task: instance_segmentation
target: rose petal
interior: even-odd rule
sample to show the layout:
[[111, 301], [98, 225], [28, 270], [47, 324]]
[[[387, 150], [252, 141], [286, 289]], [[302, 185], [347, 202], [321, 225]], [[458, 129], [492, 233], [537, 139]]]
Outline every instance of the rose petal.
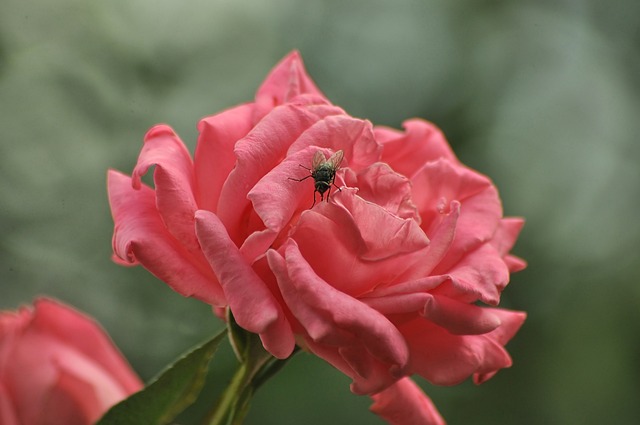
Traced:
[[[492, 309], [493, 313], [500, 318], [502, 325], [485, 336], [492, 339], [501, 345], [506, 345], [516, 334], [526, 319], [526, 314], [527, 313], [502, 309]], [[474, 383], [478, 385], [485, 382], [496, 374], [497, 370], [476, 373], [473, 377]]]
[[17, 414], [10, 402], [10, 395], [9, 393], [0, 382], [0, 423], [4, 425], [21, 425], [18, 419]]
[[422, 219], [422, 226], [429, 235], [435, 231], [452, 201], [458, 201], [461, 206], [461, 213], [457, 224], [456, 237], [448, 255], [455, 261], [465, 252], [492, 238], [502, 217], [502, 208], [496, 191], [489, 179], [471, 170], [444, 160], [439, 160], [427, 164], [419, 170], [412, 179], [413, 189], [413, 201], [418, 208]]
[[301, 206], [308, 207], [311, 197], [316, 195], [313, 191], [313, 179], [308, 179], [306, 186], [310, 185], [309, 190], [301, 190], [301, 183], [291, 179], [299, 177], [302, 170], [308, 176], [309, 172], [301, 169], [300, 164], [310, 162], [308, 161], [318, 149], [313, 146], [302, 151], [296, 152], [277, 165], [269, 172], [249, 191], [247, 198], [251, 201], [254, 211], [263, 223], [264, 228], [255, 231], [246, 238], [240, 249], [244, 256], [251, 261], [264, 254], [279, 234], [290, 222]]
[[408, 358], [405, 343], [395, 327], [388, 319], [359, 301], [333, 288], [317, 276], [301, 254], [295, 242], [291, 240], [283, 247], [285, 258], [272, 249], [268, 252], [267, 257], [277, 279], [282, 295], [289, 308], [305, 329], [314, 342], [331, 346], [352, 347], [362, 344], [366, 349], [362, 354], [368, 353], [383, 362], [389, 364], [389, 369], [398, 370], [403, 368]]
[[98, 401], [91, 383], [78, 379], [73, 376], [61, 371], [55, 382], [45, 396], [42, 405], [39, 406], [36, 413], [37, 419], [32, 423], [41, 424], [85, 424], [94, 423], [104, 412], [106, 406], [111, 406], [124, 397], [120, 397], [107, 405], [103, 405]]
[[280, 306], [263, 281], [247, 263], [238, 249], [230, 239], [223, 225], [216, 215], [207, 211], [201, 210], [196, 213], [196, 232], [204, 253], [220, 283], [223, 289], [235, 319], [241, 327], [251, 332], [259, 334], [266, 349], [277, 358], [285, 358], [290, 355], [295, 345], [292, 331]]
[[299, 52], [294, 50], [279, 62], [272, 70], [261, 85], [256, 94], [256, 103], [258, 107], [257, 115], [259, 119], [276, 106], [278, 106], [290, 101], [298, 96], [306, 94], [315, 96], [322, 99], [326, 99], [322, 92], [318, 89], [313, 81], [308, 75]]
[[508, 255], [503, 258], [508, 268], [510, 273], [514, 273], [522, 270], [527, 267], [527, 262], [520, 258], [512, 255]]
[[371, 261], [378, 261], [402, 254], [415, 252], [429, 245], [429, 240], [416, 221], [412, 219], [403, 219], [390, 213], [376, 204], [369, 203], [354, 195], [352, 191], [345, 191], [344, 195], [336, 199], [336, 203], [343, 206], [353, 216], [353, 222], [358, 228], [360, 234], [366, 246], [366, 251], [360, 254], [361, 259]]
[[371, 396], [374, 402], [370, 408], [372, 412], [380, 416], [392, 425], [445, 425], [444, 421], [431, 400], [410, 378], [403, 378], [388, 388], [381, 392]]
[[[68, 307], [46, 298], [39, 298], [34, 303], [35, 308], [31, 326], [34, 331], [54, 337], [63, 344], [72, 347], [92, 362], [86, 366], [94, 368], [94, 364], [100, 365], [104, 371], [92, 371], [88, 374], [94, 377], [100, 375], [105, 377], [105, 385], [117, 383], [122, 386], [120, 399], [126, 395], [140, 389], [142, 384], [138, 377], [133, 373], [131, 367], [113, 344], [111, 340], [97, 322], [85, 315]], [[77, 371], [81, 369], [79, 364], [71, 364], [70, 368]], [[65, 363], [69, 359], [60, 359], [60, 363]], [[117, 394], [117, 391], [109, 391], [109, 394]]]
[[375, 140], [372, 127], [370, 122], [351, 117], [343, 113], [330, 115], [318, 121], [303, 133], [289, 148], [289, 155], [312, 146], [330, 148], [333, 152], [343, 150], [346, 164], [352, 169], [357, 171], [379, 160], [382, 148]]
[[501, 255], [505, 256], [512, 249], [521, 230], [524, 225], [524, 219], [512, 217], [508, 217], [501, 220], [494, 234], [491, 242], [496, 248]]
[[12, 406], [0, 406], [0, 418], [10, 420], [14, 416], [22, 423], [92, 423], [109, 407], [129, 394], [140, 389], [144, 386], [96, 322], [71, 308], [49, 299], [38, 299], [34, 304], [34, 308], [23, 307], [16, 313], [8, 312], [0, 314], [0, 346], [2, 350], [0, 361], [0, 375], [2, 379], [0, 393], [7, 392]]
[[440, 385], [456, 385], [475, 373], [483, 374], [496, 371], [500, 369], [511, 365], [511, 360], [505, 349], [488, 334], [480, 335], [455, 335], [431, 322], [421, 318], [410, 321], [404, 322], [397, 325], [409, 345], [411, 354], [410, 371], [422, 376], [433, 384]]
[[376, 393], [386, 388], [394, 383], [402, 374], [402, 370], [390, 370], [389, 365], [367, 354], [366, 347], [361, 345], [346, 347], [337, 347], [316, 343], [309, 337], [305, 335], [304, 340], [307, 349], [317, 356], [323, 359], [349, 377], [353, 380], [350, 386], [351, 391], [355, 394], [360, 395], [366, 395]]
[[379, 297], [372, 297], [367, 294], [366, 298], [359, 299], [368, 306], [385, 315], [385, 316], [420, 312], [424, 311], [426, 303], [434, 296], [427, 293], [409, 293], [407, 294], [402, 294], [390, 295]]
[[500, 320], [490, 309], [478, 307], [473, 304], [464, 303], [442, 296], [437, 296], [424, 292], [414, 292], [401, 294], [365, 298], [361, 300], [369, 306], [386, 315], [393, 315], [415, 313], [421, 314], [425, 318], [446, 329], [453, 334], [462, 335], [470, 335], [485, 334], [493, 330], [501, 324]]
[[493, 309], [479, 307], [473, 304], [459, 302], [450, 298], [439, 296], [432, 296], [427, 299], [424, 307], [423, 316], [427, 319], [444, 328], [455, 335], [476, 335], [485, 334], [495, 329], [501, 325], [500, 318], [495, 314]]
[[494, 247], [489, 244], [485, 244], [469, 253], [450, 269], [445, 271], [438, 268], [433, 273], [446, 275], [452, 279], [438, 287], [434, 292], [454, 298], [464, 302], [474, 302], [478, 300], [491, 305], [498, 305], [500, 298], [500, 293], [509, 282], [509, 269]]
[[247, 197], [250, 190], [271, 170], [284, 159], [290, 145], [308, 128], [324, 116], [342, 112], [337, 108], [328, 106], [306, 107], [298, 105], [287, 104], [276, 108], [254, 127], [249, 134], [236, 143], [234, 150], [237, 161], [235, 167], [226, 180], [222, 189], [218, 206], [218, 216], [224, 224], [236, 246], [240, 246], [242, 242], [254, 229], [247, 233], [242, 223], [246, 222], [251, 214], [251, 205]]
[[377, 289], [361, 297], [361, 299], [368, 298], [383, 298], [388, 296], [409, 294], [427, 292], [439, 286], [440, 284], [449, 279], [449, 277], [440, 275], [438, 276], [429, 276], [399, 283], [393, 285], [375, 288]]
[[410, 178], [421, 169], [425, 163], [442, 159], [455, 163], [459, 163], [441, 131], [432, 123], [418, 119], [412, 119], [404, 122], [405, 133], [383, 127], [375, 127], [376, 138], [384, 147], [382, 161], [389, 164], [394, 170]]
[[255, 231], [246, 238], [239, 250], [243, 257], [251, 264], [262, 256], [263, 256], [267, 249], [272, 246], [279, 233], [267, 228], [259, 231]]
[[215, 212], [217, 211], [218, 202], [223, 185], [234, 166], [236, 161], [234, 150], [235, 143], [247, 134], [253, 126], [252, 117], [254, 109], [254, 104], [245, 104], [208, 117], [201, 120], [198, 125], [199, 136], [195, 153], [196, 198], [199, 208]]
[[141, 188], [141, 178], [151, 166], [155, 164], [154, 177], [156, 202], [157, 208], [168, 231], [186, 248], [194, 254], [199, 254], [199, 248], [194, 230], [194, 213], [198, 209], [194, 196], [194, 175], [193, 166], [190, 155], [183, 143], [171, 128], [165, 125], [158, 125], [149, 130], [145, 137], [144, 145], [139, 156], [137, 164], [132, 174], [132, 184], [135, 189]]
[[507, 254], [512, 248], [524, 224], [524, 220], [520, 218], [507, 217], [501, 220], [500, 224], [493, 237], [491, 242], [502, 256], [510, 272], [513, 273], [523, 270], [527, 265], [526, 261], [516, 256]]
[[98, 367], [88, 358], [76, 355], [78, 353], [67, 353], [63, 355], [56, 355], [53, 360], [58, 367], [58, 376], [52, 391], [47, 394], [45, 404], [42, 411], [47, 413], [47, 420], [40, 423], [76, 423], [70, 419], [82, 415], [84, 419], [83, 423], [93, 423], [102, 416], [106, 408], [112, 406], [133, 392], [142, 389], [142, 383], [138, 382], [136, 387], [132, 390], [126, 390], [108, 373]]
[[[460, 204], [456, 201], [452, 201], [447, 212], [443, 212], [442, 216], [437, 225], [430, 235], [430, 244], [425, 248], [411, 255], [417, 259], [413, 264], [402, 273], [398, 275], [394, 282], [390, 282], [390, 286], [399, 284], [401, 285], [405, 282], [420, 279], [432, 273], [446, 255], [455, 237], [458, 219], [460, 215]], [[443, 281], [440, 277], [439, 283]]]
[[523, 324], [527, 316], [525, 312], [496, 308], [486, 308], [491, 311], [491, 313], [499, 318], [501, 324], [498, 328], [485, 335], [494, 340], [501, 345], [506, 345], [515, 335]]
[[374, 163], [357, 173], [351, 172], [345, 174], [345, 182], [347, 186], [359, 188], [358, 195], [364, 199], [380, 206], [384, 209], [402, 218], [413, 218], [419, 225], [420, 219], [417, 209], [411, 200], [412, 190], [410, 181], [405, 177], [391, 169], [387, 164], [381, 163]]
[[353, 189], [346, 188], [334, 196], [335, 202], [328, 203], [324, 202], [301, 215], [290, 235], [297, 242], [303, 255], [318, 275], [334, 287], [353, 296], [360, 296], [372, 290], [379, 285], [385, 285], [395, 281], [397, 276], [410, 268], [421, 259], [422, 248], [426, 246], [428, 240], [417, 224], [411, 219], [403, 220], [358, 197]]
[[109, 200], [114, 221], [113, 247], [115, 255], [129, 264], [140, 264], [183, 296], [192, 296], [212, 305], [226, 305], [223, 292], [209, 266], [205, 261], [193, 256], [165, 229], [163, 221], [156, 209], [154, 191], [143, 184], [139, 190], [132, 189], [131, 178], [110, 169], [108, 176], [108, 188]]

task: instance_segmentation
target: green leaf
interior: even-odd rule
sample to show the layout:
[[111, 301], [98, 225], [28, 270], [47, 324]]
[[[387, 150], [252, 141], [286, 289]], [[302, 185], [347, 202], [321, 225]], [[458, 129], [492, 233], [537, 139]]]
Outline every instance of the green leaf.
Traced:
[[219, 344], [227, 334], [224, 330], [211, 339], [182, 356], [165, 370], [142, 390], [113, 406], [95, 425], [164, 425], [169, 423], [183, 410], [194, 402], [203, 386], [210, 362]]

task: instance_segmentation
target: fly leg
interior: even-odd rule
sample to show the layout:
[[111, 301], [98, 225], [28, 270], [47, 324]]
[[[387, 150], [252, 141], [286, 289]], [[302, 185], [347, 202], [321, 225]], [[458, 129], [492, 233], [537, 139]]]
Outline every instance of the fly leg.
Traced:
[[[327, 202], [329, 202], [329, 198], [331, 191], [331, 186], [329, 186], [327, 196]], [[336, 183], [332, 181], [332, 185], [336, 187], [339, 190], [337, 191], [341, 191], [341, 188], [335, 184]]]
[[307, 176], [306, 176], [300, 179], [292, 178], [293, 177], [288, 177], [288, 179], [293, 180], [299, 182], [303, 181], [313, 176], [309, 175]]

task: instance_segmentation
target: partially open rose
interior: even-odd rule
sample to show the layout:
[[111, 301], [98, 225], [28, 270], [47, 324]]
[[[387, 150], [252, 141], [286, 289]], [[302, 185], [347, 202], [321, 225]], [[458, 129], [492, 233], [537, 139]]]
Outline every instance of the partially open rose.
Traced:
[[23, 308], [16, 312], [0, 312], [0, 425], [91, 425], [113, 405], [142, 388], [141, 382], [101, 328], [89, 318], [74, 310], [57, 302], [47, 299], [39, 299], [34, 304], [34, 308]]
[[[240, 326], [261, 336], [265, 348], [278, 358], [286, 358], [297, 344], [318, 355], [352, 378], [352, 391], [358, 394], [380, 394], [376, 404], [392, 411], [394, 394], [406, 394], [409, 388], [401, 378], [416, 373], [436, 384], [453, 385], [471, 376], [479, 384], [512, 362], [503, 345], [517, 332], [525, 317], [523, 313], [478, 306], [478, 302], [496, 306], [512, 272], [522, 269], [525, 262], [509, 254], [524, 221], [503, 216], [499, 195], [491, 180], [459, 163], [440, 131], [424, 120], [405, 121], [403, 131], [374, 127], [367, 121], [351, 117], [324, 97], [305, 72], [299, 55], [294, 51], [274, 69], [259, 89], [254, 101], [203, 119], [198, 126], [200, 135], [193, 161], [180, 138], [166, 125], [155, 126], [148, 133], [132, 177], [109, 171], [109, 197], [115, 224], [113, 245], [117, 261], [142, 265], [183, 295], [196, 297], [216, 307], [229, 307]], [[314, 202], [314, 178], [298, 181], [308, 175], [317, 151], [326, 159], [340, 150], [345, 155], [335, 176], [335, 186], [325, 202]], [[140, 179], [153, 164], [155, 189], [143, 185]]]

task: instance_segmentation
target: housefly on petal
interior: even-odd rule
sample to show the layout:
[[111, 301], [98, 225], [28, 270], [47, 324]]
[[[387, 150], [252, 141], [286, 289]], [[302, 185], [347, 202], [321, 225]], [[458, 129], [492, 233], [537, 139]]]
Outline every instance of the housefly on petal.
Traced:
[[342, 150], [338, 150], [327, 160], [321, 151], [317, 151], [314, 155], [311, 168], [306, 167], [300, 164], [300, 167], [304, 168], [310, 172], [310, 174], [300, 179], [297, 179], [289, 177], [289, 179], [300, 182], [312, 177], [314, 180], [315, 189], [314, 190], [314, 200], [311, 209], [315, 205], [316, 199], [316, 192], [320, 194], [321, 198], [321, 201], [324, 200], [324, 195], [327, 191], [327, 201], [328, 203], [332, 185], [336, 187], [340, 192], [342, 190], [334, 183], [336, 171], [338, 170], [344, 156], [344, 152]]

